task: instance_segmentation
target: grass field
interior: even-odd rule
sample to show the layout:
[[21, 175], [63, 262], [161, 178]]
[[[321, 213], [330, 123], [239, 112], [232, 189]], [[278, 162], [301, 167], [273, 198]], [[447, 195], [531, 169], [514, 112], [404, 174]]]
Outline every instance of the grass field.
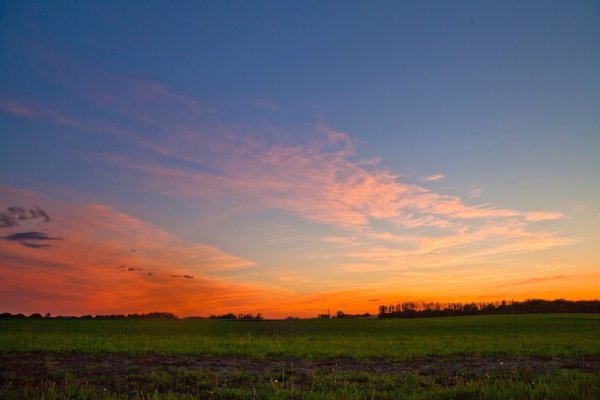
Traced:
[[475, 398], [600, 399], [600, 319], [598, 315], [510, 315], [417, 319], [363, 320], [359, 319], [258, 321], [180, 320], [0, 320], [0, 389], [4, 398], [210, 398], [214, 399], [237, 398], [367, 399], [378, 398]]

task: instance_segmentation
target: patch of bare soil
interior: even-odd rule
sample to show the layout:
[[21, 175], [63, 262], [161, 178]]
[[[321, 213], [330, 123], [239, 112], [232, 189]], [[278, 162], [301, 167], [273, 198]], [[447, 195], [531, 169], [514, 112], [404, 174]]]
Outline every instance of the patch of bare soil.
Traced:
[[225, 357], [194, 355], [162, 355], [158, 354], [136, 355], [28, 352], [0, 352], [0, 370], [2, 377], [9, 373], [13, 376], [26, 375], [31, 378], [43, 379], [55, 371], [66, 371], [80, 379], [89, 376], [100, 377], [125, 376], [132, 373], [145, 374], [154, 371], [160, 371], [176, 373], [184, 371], [203, 371], [226, 374], [237, 373], [277, 375], [286, 370], [291, 370], [301, 375], [323, 372], [347, 373], [358, 372], [384, 374], [416, 373], [427, 376], [450, 376], [454, 375], [473, 376], [496, 373], [508, 373], [525, 370], [538, 374], [551, 373], [560, 369], [570, 369], [586, 372], [600, 372], [600, 355], [555, 358], [543, 357], [487, 356], [467, 356], [463, 355], [416, 358], [404, 361], [382, 358], [359, 359], [341, 358], [313, 359], [275, 358], [268, 359], [255, 359], [229, 356]]
[[335, 380], [340, 374], [349, 373], [356, 379], [367, 381], [363, 374], [394, 375], [400, 378], [406, 374], [414, 373], [431, 377], [439, 384], [445, 387], [453, 386], [471, 378], [507, 375], [516, 377], [550, 373], [560, 370], [569, 369], [585, 372], [600, 373], [600, 355], [558, 358], [493, 356], [451, 356], [418, 358], [402, 361], [384, 358], [370, 359], [333, 358], [323, 359], [305, 359], [283, 358], [257, 359], [234, 357], [167, 355], [152, 354], [138, 355], [26, 352], [0, 352], [0, 393], [13, 394], [13, 398], [21, 398], [37, 388], [44, 392], [44, 387], [53, 386], [66, 390], [69, 385], [86, 385], [101, 393], [119, 393], [130, 398], [138, 398], [145, 388], [153, 393], [193, 393], [199, 398], [212, 397], [214, 387], [253, 387], [261, 382], [290, 382], [301, 388], [320, 377], [333, 376]]

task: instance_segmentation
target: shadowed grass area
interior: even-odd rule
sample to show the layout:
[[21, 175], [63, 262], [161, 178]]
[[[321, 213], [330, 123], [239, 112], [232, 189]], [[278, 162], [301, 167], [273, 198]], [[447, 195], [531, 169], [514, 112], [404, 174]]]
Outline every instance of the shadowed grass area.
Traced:
[[0, 320], [0, 351], [54, 351], [141, 354], [139, 353], [234, 355], [258, 358], [277, 356], [306, 358], [343, 357], [357, 358], [380, 357], [407, 359], [418, 356], [462, 354], [484, 355], [494, 354], [556, 356], [600, 353], [600, 317], [587, 315], [498, 315], [484, 316], [419, 319], [362, 320], [358, 319], [322, 320], [244, 321], [196, 320]]

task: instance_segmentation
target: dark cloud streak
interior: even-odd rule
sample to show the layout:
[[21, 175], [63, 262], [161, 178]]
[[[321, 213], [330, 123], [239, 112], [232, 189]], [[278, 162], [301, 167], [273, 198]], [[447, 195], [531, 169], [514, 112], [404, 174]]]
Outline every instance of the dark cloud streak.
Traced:
[[575, 277], [575, 275], [569, 275], [571, 276], [563, 275], [556, 275], [552, 276], [549, 276], [537, 278], [532, 278], [524, 280], [519, 281], [515, 281], [507, 284], [503, 284], [495, 286], [496, 288], [505, 287], [523, 285], [536, 284], [542, 282], [561, 280], [567, 279]]
[[41, 244], [29, 242], [19, 242], [23, 245], [32, 248], [41, 248], [50, 247], [50, 245], [46, 244]]
[[139, 271], [146, 271], [146, 273], [148, 276], [152, 276], [155, 274], [152, 272], [144, 269], [144, 268], [132, 266], [130, 267], [125, 267], [127, 266], [123, 264], [116, 267], [116, 268], [121, 270], [122, 271], [134, 272]]
[[192, 275], [171, 275], [172, 278], [179, 278], [194, 279], [194, 276]]
[[25, 232], [15, 233], [11, 235], [0, 237], [5, 240], [19, 243], [27, 247], [34, 248], [39, 248], [50, 247], [50, 244], [35, 243], [41, 241], [49, 241], [62, 240], [62, 237], [52, 237], [47, 235], [46, 233], [34, 231]]
[[46, 223], [50, 222], [50, 217], [44, 210], [39, 207], [32, 209], [26, 209], [22, 207], [13, 206], [8, 208], [0, 214], [0, 228], [5, 228], [17, 226], [21, 226], [24, 222], [34, 220], [40, 220]]

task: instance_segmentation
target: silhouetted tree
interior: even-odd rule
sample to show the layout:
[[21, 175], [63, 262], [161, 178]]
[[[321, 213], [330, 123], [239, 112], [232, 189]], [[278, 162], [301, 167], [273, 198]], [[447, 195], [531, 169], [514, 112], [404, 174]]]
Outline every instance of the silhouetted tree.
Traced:
[[394, 308], [383, 305], [379, 306], [379, 314], [380, 318], [407, 318], [441, 316], [477, 315], [488, 314], [533, 313], [600, 313], [600, 301], [596, 300], [590, 301], [568, 301], [564, 299], [558, 299], [553, 301], [537, 299], [528, 299], [523, 302], [502, 300], [501, 302], [479, 303], [460, 303], [456, 302], [450, 303], [427, 303], [423, 302], [418, 305], [412, 302], [401, 303], [401, 307]]

